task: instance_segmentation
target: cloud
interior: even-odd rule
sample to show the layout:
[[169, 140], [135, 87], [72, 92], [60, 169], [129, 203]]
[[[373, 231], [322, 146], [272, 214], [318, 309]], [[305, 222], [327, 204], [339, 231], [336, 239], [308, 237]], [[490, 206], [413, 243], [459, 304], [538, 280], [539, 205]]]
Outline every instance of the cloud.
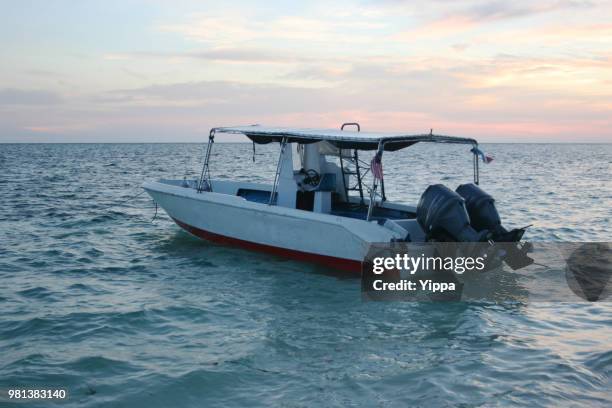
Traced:
[[536, 45], [550, 47], [558, 47], [563, 50], [567, 50], [571, 48], [577, 48], [581, 50], [588, 51], [593, 54], [592, 50], [609, 51], [612, 47], [612, 24], [608, 23], [585, 23], [570, 25], [561, 25], [557, 23], [544, 26], [539, 26], [532, 28], [524, 29], [519, 32], [504, 32], [493, 34], [487, 38], [487, 42], [497, 44], [514, 44], [528, 42], [532, 45]]
[[220, 48], [239, 48], [251, 46], [255, 43], [269, 43], [274, 46], [292, 48], [296, 41], [308, 44], [336, 44], [341, 43], [354, 45], [372, 42], [372, 33], [384, 29], [387, 25], [376, 17], [364, 17], [360, 19], [339, 19], [332, 16], [319, 15], [311, 17], [288, 15], [270, 19], [250, 18], [233, 13], [229, 15], [194, 15], [187, 22], [161, 25], [159, 29], [163, 32], [182, 34], [189, 39]]
[[215, 48], [196, 51], [174, 52], [142, 52], [120, 53], [106, 54], [104, 58], [110, 60], [133, 60], [145, 58], [163, 59], [170, 60], [183, 60], [190, 59], [216, 62], [239, 63], [252, 63], [281, 64], [307, 62], [313, 61], [315, 59], [285, 51], [281, 51], [265, 49], [241, 48]]
[[470, 46], [470, 44], [464, 43], [456, 43], [451, 46], [453, 50], [457, 51], [458, 52], [463, 52], [467, 50]]
[[199, 81], [150, 86], [134, 89], [126, 89], [109, 92], [108, 95], [114, 103], [120, 101], [129, 106], [154, 107], [177, 107], [187, 109], [205, 109], [208, 114], [234, 114], [238, 115], [274, 112], [310, 112], [339, 107], [340, 101], [335, 93], [323, 88], [311, 88], [262, 83], [257, 84], [229, 81]]
[[[341, 122], [359, 121], [365, 129], [378, 130], [421, 132], [432, 128], [441, 133], [473, 136], [487, 141], [520, 139], [526, 137], [567, 138], [587, 132], [593, 140], [609, 137], [612, 124], [608, 97], [579, 96], [569, 93], [524, 89], [508, 86], [472, 87], [454, 72], [453, 68], [422, 69], [408, 72], [363, 66], [347, 74], [346, 84], [314, 88], [269, 84], [252, 84], [228, 81], [195, 81], [118, 90], [105, 93], [106, 103], [96, 99], [88, 103], [73, 103], [37, 108], [35, 112], [20, 109], [0, 111], [0, 130], [21, 128], [29, 138], [64, 137], [68, 140], [94, 138], [110, 141], [201, 141], [211, 127], [228, 125], [257, 123], [272, 125], [302, 127], [337, 127]], [[372, 76], [364, 84], [359, 79], [363, 74]], [[378, 71], [388, 73], [375, 79]]]
[[595, 4], [589, 1], [570, 0], [508, 1], [497, 0], [493, 1], [445, 2], [436, 2], [445, 5], [442, 9], [433, 7], [429, 15], [425, 13], [421, 18], [422, 22], [408, 29], [395, 34], [392, 38], [402, 40], [432, 37], [440, 37], [451, 36], [477, 28], [483, 25], [498, 23], [508, 20], [530, 17], [564, 10], [593, 8]]
[[348, 63], [335, 65], [329, 64], [326, 65], [319, 62], [313, 62], [309, 64], [302, 65], [291, 71], [280, 76], [281, 79], [294, 79], [320, 81], [343, 81], [352, 71], [352, 65]]
[[518, 18], [556, 11], [565, 9], [591, 7], [592, 3], [588, 1], [564, 0], [541, 0], [537, 1], [486, 1], [466, 9], [462, 14], [470, 20], [475, 21], [495, 21]]
[[[294, 75], [310, 75], [329, 84], [318, 87], [292, 86], [273, 83], [248, 83], [233, 81], [205, 81], [178, 83], [114, 91], [107, 94], [113, 105], [149, 109], [174, 109], [189, 112], [204, 111], [212, 117], [216, 115], [238, 117], [276, 114], [315, 115], [340, 111], [379, 112], [409, 112], [444, 117], [448, 120], [526, 120], [553, 120], [560, 115], [565, 117], [586, 120], [604, 118], [610, 113], [605, 111], [606, 102], [612, 95], [610, 84], [587, 84], [580, 78], [571, 78], [581, 66], [573, 66], [571, 60], [523, 59], [509, 55], [501, 55], [494, 58], [478, 61], [471, 60], [455, 61], [449, 58], [417, 58], [398, 61], [392, 66], [379, 63], [367, 63], [353, 64], [340, 73], [317, 69], [306, 72], [298, 68]], [[596, 77], [605, 79], [606, 65], [588, 68], [602, 70]]]
[[289, 53], [280, 53], [271, 51], [251, 49], [215, 49], [191, 53], [192, 57], [206, 60], [217, 61], [267, 63], [292, 63], [310, 60], [310, 59], [297, 55]]
[[601, 58], [555, 57], [530, 57], [514, 55], [501, 54], [469, 67], [458, 70], [457, 76], [462, 79], [467, 87], [477, 89], [490, 89], [497, 90], [511, 88], [524, 91], [526, 95], [533, 92], [548, 93], [551, 100], [560, 95], [572, 96], [577, 98], [590, 97], [594, 99], [598, 97], [607, 97], [612, 98], [612, 88], [606, 81], [612, 80], [612, 56]]
[[12, 88], [0, 89], [0, 105], [51, 105], [61, 103], [61, 98], [57, 94], [51, 91], [43, 90], [28, 90]]

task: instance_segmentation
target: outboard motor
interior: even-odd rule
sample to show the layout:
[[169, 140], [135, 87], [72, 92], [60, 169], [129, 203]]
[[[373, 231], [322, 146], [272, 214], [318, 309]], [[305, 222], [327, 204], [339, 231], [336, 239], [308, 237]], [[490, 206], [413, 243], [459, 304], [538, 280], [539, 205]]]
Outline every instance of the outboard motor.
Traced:
[[499, 214], [494, 204], [495, 202], [492, 196], [488, 194], [474, 184], [468, 183], [459, 186], [455, 191], [464, 199], [471, 225], [476, 231], [482, 231], [487, 230], [492, 233], [492, 239], [497, 242], [519, 242], [525, 232], [525, 228], [509, 231], [502, 226]]
[[441, 184], [429, 186], [422, 195], [417, 206], [417, 220], [421, 227], [429, 237], [437, 240], [444, 241], [452, 240], [462, 242], [479, 242], [488, 240], [490, 234], [488, 230], [475, 231], [470, 224], [470, 218], [466, 209], [464, 200], [460, 195]]
[[504, 260], [512, 269], [516, 270], [532, 264], [535, 261], [527, 255], [530, 249], [530, 245], [519, 243], [524, 234], [526, 227], [509, 231], [501, 225], [500, 217], [494, 204], [495, 200], [488, 194], [474, 184], [470, 183], [461, 185], [457, 188], [456, 192], [465, 199], [465, 203], [471, 222], [471, 226], [478, 231], [490, 231], [492, 241], [496, 242], [498, 247], [505, 253]]

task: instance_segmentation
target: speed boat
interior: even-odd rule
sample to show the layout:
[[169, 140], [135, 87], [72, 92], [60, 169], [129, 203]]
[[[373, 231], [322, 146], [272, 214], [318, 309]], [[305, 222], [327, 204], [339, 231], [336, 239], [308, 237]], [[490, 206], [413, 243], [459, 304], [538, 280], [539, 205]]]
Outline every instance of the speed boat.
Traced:
[[[479, 188], [479, 162], [484, 156], [475, 139], [432, 134], [433, 132], [418, 134], [362, 132], [358, 123], [344, 123], [340, 129], [306, 129], [251, 126], [213, 128], [210, 132], [199, 179], [158, 180], [143, 183], [143, 188], [180, 227], [197, 237], [223, 244], [325, 265], [337, 269], [358, 272], [371, 244], [378, 243], [443, 241], [470, 242], [518, 242], [523, 236], [524, 228], [509, 231], [502, 226], [492, 197]], [[464, 184], [454, 191], [441, 184], [428, 186], [417, 205], [412, 206], [387, 200], [382, 166], [384, 152], [408, 148], [417, 143], [436, 143], [468, 145], [473, 156], [474, 179], [472, 183]], [[279, 154], [273, 184], [267, 184], [211, 179], [211, 154], [216, 136], [226, 134], [244, 134], [255, 144], [279, 144]], [[369, 153], [372, 159], [368, 162], [359, 157]], [[348, 126], [355, 126], [355, 130], [344, 130]]]

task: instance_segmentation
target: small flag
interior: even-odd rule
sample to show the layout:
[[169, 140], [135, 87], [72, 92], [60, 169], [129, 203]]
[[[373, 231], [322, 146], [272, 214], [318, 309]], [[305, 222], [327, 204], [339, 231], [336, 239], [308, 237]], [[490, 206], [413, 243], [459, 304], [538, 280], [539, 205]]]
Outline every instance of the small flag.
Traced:
[[484, 163], [488, 164], [494, 160], [494, 158], [493, 157], [489, 155], [484, 153], [483, 151], [476, 147], [475, 147], [471, 149], [471, 152], [477, 155], [481, 158]]
[[373, 158], [371, 162], [371, 170], [374, 177], [375, 178], [379, 180], [383, 180], [383, 169], [382, 165], [381, 154], [377, 153]]

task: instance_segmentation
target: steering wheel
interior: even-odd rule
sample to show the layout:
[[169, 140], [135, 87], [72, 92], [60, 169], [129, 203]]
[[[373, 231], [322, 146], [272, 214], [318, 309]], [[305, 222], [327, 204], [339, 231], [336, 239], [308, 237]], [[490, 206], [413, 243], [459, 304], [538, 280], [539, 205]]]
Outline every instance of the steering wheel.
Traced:
[[306, 176], [303, 180], [303, 183], [314, 187], [318, 186], [320, 182], [320, 175], [316, 170], [312, 169], [309, 169], [305, 171]]

